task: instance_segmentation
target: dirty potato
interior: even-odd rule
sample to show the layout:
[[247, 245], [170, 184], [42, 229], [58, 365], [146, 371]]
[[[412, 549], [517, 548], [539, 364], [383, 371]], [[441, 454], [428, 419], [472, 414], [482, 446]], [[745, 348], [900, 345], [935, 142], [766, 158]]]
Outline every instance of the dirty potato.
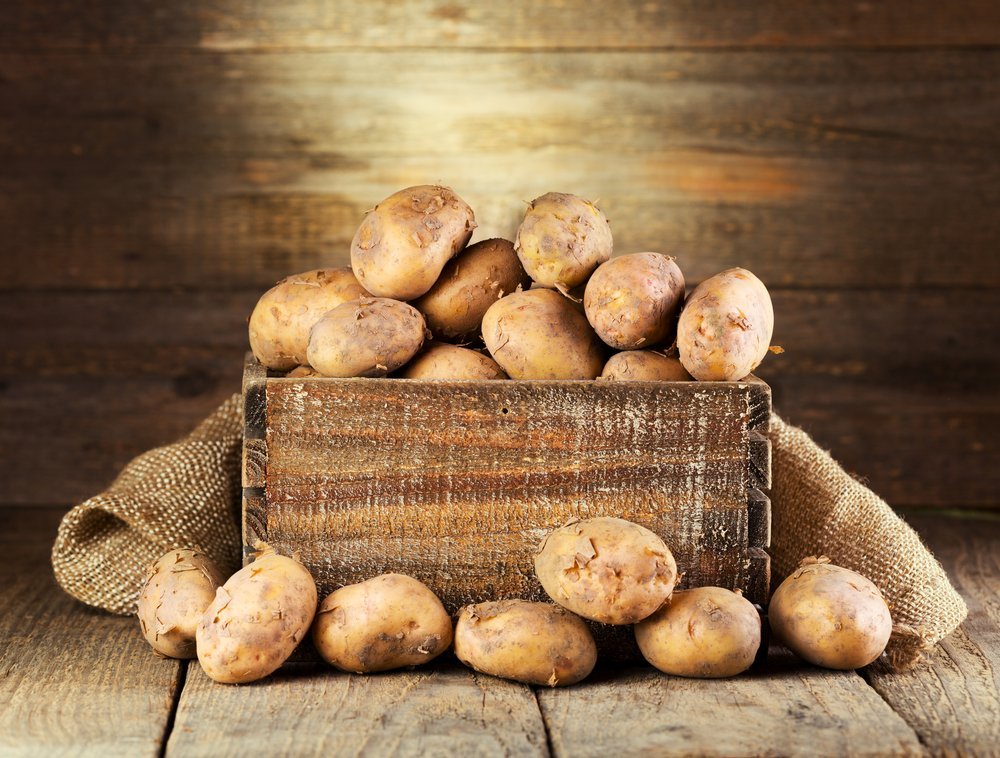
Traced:
[[883, 653], [892, 631], [892, 621], [890, 611], [879, 589], [867, 578], [851, 570], [830, 564], [825, 557], [806, 559], [799, 568], [782, 582], [772, 596], [768, 610], [769, 624], [777, 640], [808, 662], [831, 669], [855, 669], [869, 665]]
[[456, 342], [463, 342], [476, 338], [480, 333], [483, 315], [492, 304], [505, 295], [521, 289], [527, 289], [531, 283], [509, 241], [504, 239], [489, 239], [471, 245], [446, 264], [438, 280], [428, 292], [412, 303], [424, 316], [429, 329], [437, 339]]
[[166, 553], [150, 567], [138, 598], [137, 614], [143, 635], [157, 653], [172, 658], [196, 658], [195, 633], [203, 614], [214, 598], [218, 587], [223, 583], [224, 577], [213, 561], [205, 554], [195, 549], [177, 549]]
[[400, 190], [379, 203], [367, 213], [353, 240], [351, 247], [351, 266], [359, 281], [373, 295], [409, 301], [426, 293], [438, 278], [445, 264], [466, 246], [476, 226], [473, 210], [451, 189], [441, 186], [421, 185]]
[[618, 352], [610, 358], [605, 365], [599, 378], [601, 380], [624, 381], [689, 381], [693, 379], [680, 362], [678, 358], [651, 351], [641, 350]]
[[499, 365], [489, 357], [477, 351], [444, 343], [432, 343], [413, 358], [397, 375], [402, 378], [417, 379], [462, 380], [493, 380], [506, 379], [507, 376]]
[[309, 378], [320, 377], [323, 375], [308, 365], [301, 365], [288, 372], [285, 376], [287, 378]]
[[512, 379], [594, 379], [600, 374], [604, 363], [604, 347], [583, 316], [566, 297], [552, 290], [539, 288], [508, 295], [492, 305], [483, 317], [483, 339], [492, 357]]
[[268, 368], [284, 371], [307, 362], [307, 347], [311, 328], [326, 312], [344, 303], [369, 294], [360, 284], [349, 267], [330, 269], [317, 269], [285, 278], [262, 296], [251, 314], [249, 322], [249, 339], [252, 352], [259, 362]]
[[591, 202], [571, 194], [551, 192], [537, 198], [530, 203], [517, 233], [515, 248], [525, 270], [532, 279], [540, 285], [565, 291], [584, 283], [596, 267], [611, 257], [613, 244], [609, 222], [602, 212]]
[[694, 289], [684, 306], [678, 324], [677, 345], [681, 362], [695, 379], [713, 381], [735, 381], [745, 378], [758, 366], [768, 352], [774, 325], [773, 307], [766, 287], [754, 274], [742, 268], [732, 268], [705, 280]]
[[254, 561], [237, 572], [217, 591], [216, 596], [203, 615], [196, 632], [198, 659], [206, 674], [215, 681], [226, 683], [245, 683], [263, 678], [281, 666], [308, 632], [317, 608], [317, 589], [310, 572], [295, 560], [278, 554], [268, 547], [260, 545], [260, 552]]
[[753, 663], [761, 643], [761, 619], [754, 605], [737, 592], [718, 587], [701, 587], [674, 591], [669, 601], [657, 611], [633, 627], [640, 650], [647, 661], [659, 670], [672, 675], [701, 678], [713, 678], [734, 676], [748, 669]]
[[423, 318], [415, 308], [399, 301], [386, 298], [363, 298], [337, 307], [329, 312], [315, 324], [311, 332], [307, 354], [309, 364], [323, 375], [329, 377], [382, 377], [402, 366], [414, 356], [423, 344], [426, 330]]
[[606, 344], [618, 350], [630, 350], [653, 347], [660, 343], [672, 341], [675, 335], [677, 318], [684, 300], [685, 286], [683, 275], [673, 258], [658, 253], [644, 252], [614, 258], [600, 265], [587, 282], [584, 297], [584, 305], [588, 320], [599, 336]]
[[435, 658], [450, 646], [452, 639], [451, 619], [438, 597], [425, 585], [412, 577], [391, 573], [339, 589], [327, 596], [319, 607], [312, 633], [316, 649], [324, 660], [341, 670], [356, 673], [369, 673], [423, 664]]
[[597, 655], [596, 646], [590, 631], [581, 619], [552, 604], [513, 600], [503, 600], [467, 606], [461, 609], [455, 629], [455, 654], [463, 663], [480, 672], [525, 683], [555, 687], [573, 684], [585, 678], [593, 670]]
[[660, 537], [645, 527], [619, 518], [599, 517], [571, 522], [549, 533], [542, 542], [534, 560], [535, 572], [544, 590], [554, 601], [580, 616], [603, 623], [618, 625], [637, 623], [659, 609], [670, 596], [677, 578], [676, 563], [670, 551]]

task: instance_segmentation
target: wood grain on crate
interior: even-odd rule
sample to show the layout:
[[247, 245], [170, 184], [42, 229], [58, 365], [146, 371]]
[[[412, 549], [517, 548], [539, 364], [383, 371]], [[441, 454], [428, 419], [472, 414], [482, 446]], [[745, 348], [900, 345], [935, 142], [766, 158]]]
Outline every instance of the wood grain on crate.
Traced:
[[261, 366], [248, 356], [244, 385], [248, 426], [244, 474], [244, 539], [248, 552], [262, 539], [285, 553], [295, 552], [314, 574], [323, 592], [393, 570], [425, 580], [452, 611], [467, 603], [503, 597], [543, 598], [533, 572], [532, 555], [544, 533], [574, 517], [615, 516], [639, 522], [665, 537], [683, 571], [683, 586], [711, 584], [741, 588], [757, 601], [765, 600], [768, 582], [769, 501], [761, 490], [769, 486], [768, 446], [760, 442], [767, 430], [770, 396], [768, 385], [753, 378], [740, 383], [440, 382], [374, 379], [338, 380], [268, 378]]

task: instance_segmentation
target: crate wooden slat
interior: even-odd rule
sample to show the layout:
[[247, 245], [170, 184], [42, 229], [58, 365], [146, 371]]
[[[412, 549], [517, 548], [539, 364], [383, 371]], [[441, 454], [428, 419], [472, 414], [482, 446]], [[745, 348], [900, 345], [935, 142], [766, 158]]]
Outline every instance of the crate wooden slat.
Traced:
[[245, 369], [244, 539], [248, 556], [259, 539], [298, 556], [313, 572], [323, 592], [388, 571], [408, 573], [431, 585], [452, 612], [462, 604], [499, 597], [543, 598], [532, 568], [532, 553], [545, 532], [575, 517], [614, 515], [641, 523], [664, 537], [683, 571], [682, 587], [712, 584], [742, 589], [754, 601], [765, 601], [768, 579], [770, 452], [767, 436], [770, 407], [770, 387], [753, 377], [735, 383], [452, 382], [387, 379], [291, 379], [270, 376], [250, 357]]

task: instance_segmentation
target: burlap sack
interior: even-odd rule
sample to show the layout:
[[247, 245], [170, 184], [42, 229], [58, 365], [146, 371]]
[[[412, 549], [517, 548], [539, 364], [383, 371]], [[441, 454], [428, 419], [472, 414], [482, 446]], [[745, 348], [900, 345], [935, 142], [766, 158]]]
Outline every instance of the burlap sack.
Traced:
[[[239, 508], [242, 421], [239, 395], [234, 395], [182, 441], [143, 454], [128, 464], [108, 490], [69, 511], [61, 524], [52, 557], [56, 579], [66, 591], [83, 602], [119, 614], [132, 614], [146, 567], [169, 549], [197, 545], [227, 570], [234, 570], [240, 557]], [[774, 451], [772, 502], [773, 519], [772, 554], [776, 578], [789, 574], [805, 556], [827, 554], [833, 562], [867, 575], [880, 586], [892, 609], [896, 629], [887, 651], [889, 665], [900, 670], [913, 664], [923, 651], [956, 628], [966, 615], [966, 605], [953, 589], [941, 567], [912, 530], [879, 497], [852, 478], [805, 433], [773, 416], [771, 437]]]

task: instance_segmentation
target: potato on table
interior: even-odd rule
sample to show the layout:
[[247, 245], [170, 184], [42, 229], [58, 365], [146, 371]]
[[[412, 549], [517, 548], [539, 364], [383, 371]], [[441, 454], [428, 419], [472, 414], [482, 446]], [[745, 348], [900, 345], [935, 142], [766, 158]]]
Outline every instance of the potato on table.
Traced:
[[306, 363], [309, 333], [313, 325], [328, 311], [344, 303], [369, 294], [360, 284], [349, 267], [330, 269], [319, 269], [287, 277], [265, 293], [259, 300], [250, 317], [249, 324], [249, 339], [252, 352], [260, 363], [269, 368], [284, 371]]
[[196, 633], [198, 659], [205, 673], [213, 680], [224, 683], [244, 683], [261, 679], [280, 667], [308, 632], [317, 608], [317, 589], [310, 572], [295, 560], [278, 554], [266, 546], [261, 546], [261, 551], [254, 561], [237, 572], [218, 590], [215, 598], [202, 617]]
[[611, 257], [613, 242], [609, 221], [592, 202], [571, 194], [551, 192], [538, 197], [530, 203], [517, 233], [515, 248], [525, 270], [535, 282], [545, 287], [568, 290], [584, 283], [596, 267]]
[[554, 601], [582, 617], [603, 623], [618, 625], [633, 624], [651, 615], [669, 599], [677, 579], [677, 568], [673, 556], [661, 538], [645, 527], [619, 518], [599, 517], [570, 523], [549, 533], [542, 542], [534, 560], [535, 572], [544, 590]]
[[414, 578], [399, 574], [386, 574], [363, 582], [338, 589], [326, 597], [319, 608], [312, 632], [315, 645], [322, 658], [338, 669], [356, 673], [371, 673], [427, 663], [449, 648], [453, 636], [451, 619], [438, 597], [425, 585]]
[[479, 336], [484, 313], [498, 299], [520, 289], [527, 289], [531, 283], [520, 262], [511, 242], [504, 239], [488, 239], [469, 246], [445, 265], [437, 281], [428, 292], [412, 303], [424, 316], [428, 327], [437, 339], [455, 342], [466, 342]]
[[402, 378], [449, 380], [499, 380], [508, 378], [500, 366], [491, 358], [477, 351], [445, 343], [433, 343], [428, 345], [409, 362], [403, 368], [397, 375]]
[[604, 363], [604, 348], [585, 318], [566, 297], [550, 289], [534, 289], [508, 295], [492, 305], [483, 318], [483, 339], [492, 357], [512, 379], [594, 379], [600, 374]]
[[651, 665], [668, 674], [700, 678], [713, 678], [734, 676], [748, 669], [753, 664], [761, 643], [761, 619], [754, 605], [737, 592], [718, 587], [701, 587], [674, 591], [668, 603], [634, 627], [635, 634], [641, 653]]
[[608, 360], [603, 369], [599, 379], [617, 381], [689, 381], [694, 380], [680, 362], [678, 358], [647, 350], [635, 350], [617, 353]]
[[373, 295], [409, 301], [426, 293], [438, 278], [445, 264], [466, 246], [476, 226], [473, 210], [449, 187], [422, 185], [400, 190], [379, 203], [367, 213], [353, 240], [351, 247], [351, 266], [360, 283]]
[[768, 352], [774, 325], [773, 307], [766, 287], [754, 274], [742, 268], [732, 268], [707, 279], [694, 289], [684, 306], [678, 323], [677, 344], [681, 363], [696, 380], [735, 381], [745, 378], [758, 366]]
[[851, 570], [830, 564], [825, 557], [807, 558], [800, 567], [781, 583], [770, 600], [768, 615], [770, 626], [777, 640], [808, 662], [831, 669], [857, 669], [873, 663], [884, 651], [892, 631], [892, 621], [889, 609], [879, 589], [867, 578]]
[[210, 605], [224, 577], [213, 561], [205, 554], [195, 549], [177, 549], [166, 553], [151, 566], [138, 598], [137, 614], [143, 635], [156, 652], [167, 657], [186, 659], [196, 657], [195, 633], [205, 609]]
[[584, 297], [584, 304], [588, 320], [603, 341], [616, 350], [630, 350], [653, 347], [664, 342], [672, 341], [675, 334], [677, 318], [684, 300], [685, 288], [684, 277], [673, 258], [658, 253], [644, 252], [614, 258], [600, 265], [587, 282]]
[[556, 606], [521, 600], [503, 600], [467, 606], [460, 610], [455, 631], [455, 654], [462, 662], [479, 672], [535, 685], [562, 686], [573, 684], [585, 678], [593, 669], [597, 656], [596, 645], [590, 631], [581, 619]]
[[341, 305], [330, 311], [314, 325], [310, 335], [308, 354], [308, 363], [323, 375], [329, 377], [382, 377], [402, 366], [414, 356], [423, 344], [426, 330], [423, 318], [417, 310], [408, 304], [387, 298], [364, 298]]

